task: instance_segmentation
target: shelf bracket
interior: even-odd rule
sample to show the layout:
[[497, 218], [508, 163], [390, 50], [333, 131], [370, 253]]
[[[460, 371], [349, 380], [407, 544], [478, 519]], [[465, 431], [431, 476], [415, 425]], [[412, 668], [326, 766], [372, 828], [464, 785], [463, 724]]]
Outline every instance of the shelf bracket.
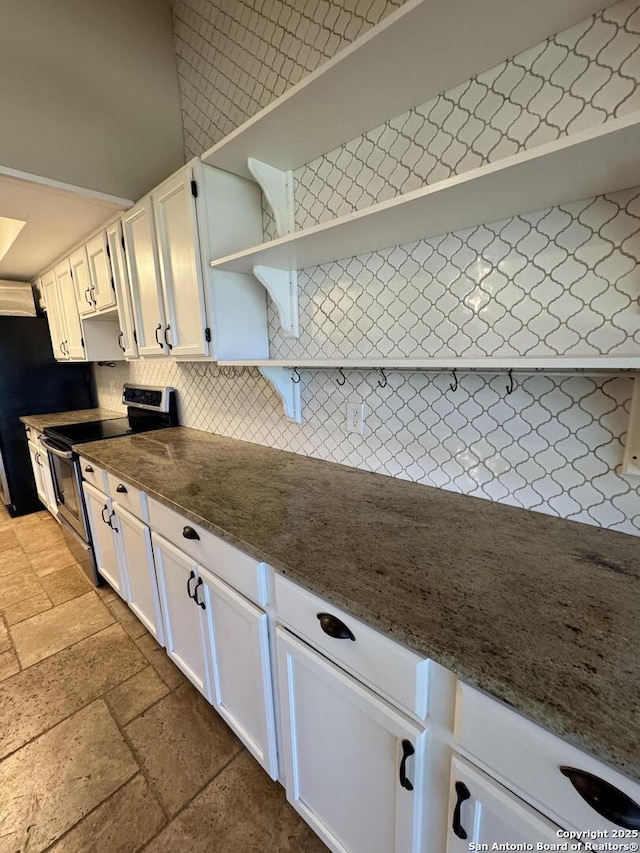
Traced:
[[259, 184], [275, 217], [278, 236], [282, 237], [293, 232], [295, 228], [295, 216], [293, 188], [294, 184], [292, 171], [283, 171], [254, 158], [248, 158], [247, 163], [248, 168], [255, 180]]
[[281, 398], [286, 419], [302, 425], [300, 382], [293, 382], [293, 371], [282, 367], [260, 366], [259, 371], [271, 384]]
[[298, 286], [297, 279], [297, 270], [283, 270], [254, 264], [253, 275], [266, 289], [277, 308], [280, 319], [282, 333], [284, 337], [293, 338], [299, 338]]
[[635, 374], [633, 381], [633, 388], [629, 421], [626, 438], [625, 448], [621, 472], [624, 475], [636, 478], [640, 478], [640, 374]]

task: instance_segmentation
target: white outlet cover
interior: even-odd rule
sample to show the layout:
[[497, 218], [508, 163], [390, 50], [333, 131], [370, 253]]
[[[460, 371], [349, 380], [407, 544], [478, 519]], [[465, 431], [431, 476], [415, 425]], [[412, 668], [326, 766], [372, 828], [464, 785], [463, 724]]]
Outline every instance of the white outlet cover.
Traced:
[[347, 433], [355, 433], [363, 436], [364, 418], [364, 403], [360, 400], [351, 400], [346, 403], [346, 425]]

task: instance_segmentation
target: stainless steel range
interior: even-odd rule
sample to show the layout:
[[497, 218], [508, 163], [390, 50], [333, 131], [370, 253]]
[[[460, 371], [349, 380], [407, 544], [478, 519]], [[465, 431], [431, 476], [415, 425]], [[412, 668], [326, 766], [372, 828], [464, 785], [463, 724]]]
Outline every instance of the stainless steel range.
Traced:
[[109, 419], [45, 428], [42, 442], [48, 452], [59, 518], [68, 546], [85, 572], [96, 586], [103, 582], [97, 571], [91, 538], [90, 528], [81, 485], [82, 479], [79, 456], [72, 446], [94, 441], [125, 436], [177, 425], [177, 415], [175, 390], [167, 387], [143, 386], [124, 384], [122, 400], [127, 406], [127, 417]]

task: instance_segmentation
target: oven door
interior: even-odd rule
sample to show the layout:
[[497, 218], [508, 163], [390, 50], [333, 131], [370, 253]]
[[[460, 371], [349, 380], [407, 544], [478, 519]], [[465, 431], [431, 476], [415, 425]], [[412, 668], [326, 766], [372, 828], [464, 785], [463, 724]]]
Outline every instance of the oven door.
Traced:
[[59, 516], [71, 527], [84, 542], [89, 543], [89, 538], [82, 496], [79, 459], [77, 454], [72, 451], [62, 450], [52, 445], [47, 439], [43, 438], [40, 443], [47, 449], [57, 507]]

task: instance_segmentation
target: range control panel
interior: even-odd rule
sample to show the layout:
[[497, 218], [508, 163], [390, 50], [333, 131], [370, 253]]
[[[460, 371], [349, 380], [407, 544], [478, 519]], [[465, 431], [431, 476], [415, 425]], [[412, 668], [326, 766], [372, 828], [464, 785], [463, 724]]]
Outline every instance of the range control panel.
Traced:
[[165, 412], [169, 411], [171, 397], [174, 391], [174, 388], [150, 386], [137, 386], [125, 384], [123, 390], [123, 403], [132, 406], [140, 408], [151, 409], [155, 411]]

